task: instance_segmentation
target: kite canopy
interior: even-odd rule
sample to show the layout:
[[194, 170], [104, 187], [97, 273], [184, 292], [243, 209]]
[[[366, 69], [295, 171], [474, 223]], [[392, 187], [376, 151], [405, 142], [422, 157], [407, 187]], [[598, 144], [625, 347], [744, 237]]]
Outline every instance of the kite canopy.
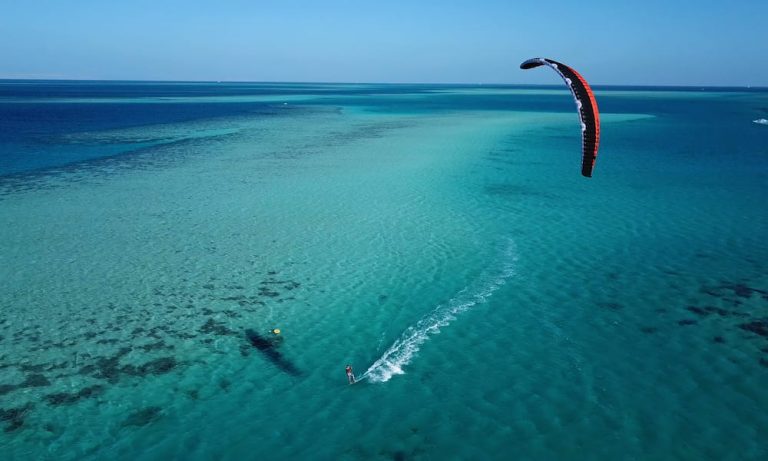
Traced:
[[586, 81], [581, 75], [569, 66], [547, 58], [534, 58], [525, 61], [520, 65], [520, 69], [530, 69], [545, 65], [555, 70], [563, 79], [571, 91], [576, 102], [582, 128], [582, 176], [591, 177], [598, 151], [600, 127], [598, 107], [593, 93]]

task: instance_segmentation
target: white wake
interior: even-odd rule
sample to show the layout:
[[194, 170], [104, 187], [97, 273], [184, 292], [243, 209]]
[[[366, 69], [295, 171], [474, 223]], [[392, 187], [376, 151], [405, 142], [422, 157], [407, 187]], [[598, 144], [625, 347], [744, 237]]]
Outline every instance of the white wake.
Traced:
[[439, 305], [413, 325], [407, 328], [400, 336], [365, 372], [359, 379], [366, 379], [372, 382], [387, 382], [393, 375], [404, 374], [403, 367], [411, 362], [423, 343], [427, 341], [431, 335], [439, 333], [440, 329], [448, 325], [455, 320], [457, 315], [485, 302], [514, 275], [514, 264], [516, 260], [514, 245], [510, 242], [503, 254], [500, 265], [488, 271], [462, 290], [452, 299], [448, 303]]

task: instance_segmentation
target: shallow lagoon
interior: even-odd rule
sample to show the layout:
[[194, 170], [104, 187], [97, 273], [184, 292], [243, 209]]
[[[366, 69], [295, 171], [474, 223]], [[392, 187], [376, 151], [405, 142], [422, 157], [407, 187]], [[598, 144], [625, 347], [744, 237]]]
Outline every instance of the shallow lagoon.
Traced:
[[[90, 84], [34, 83], [29, 91], [1, 83], [3, 174], [1, 182], [0, 404], [3, 427], [0, 448], [12, 459], [273, 459], [507, 459], [511, 451], [523, 459], [763, 459], [766, 455], [768, 360], [768, 245], [766, 128], [751, 122], [768, 112], [768, 93], [687, 92], [597, 91], [603, 114], [601, 153], [592, 180], [579, 177], [579, 127], [567, 92], [509, 87], [490, 88], [408, 85]], [[299, 372], [294, 375], [247, 342], [245, 329], [265, 331], [275, 326], [284, 332], [279, 354]], [[350, 388], [342, 372], [346, 362], [367, 378]]]

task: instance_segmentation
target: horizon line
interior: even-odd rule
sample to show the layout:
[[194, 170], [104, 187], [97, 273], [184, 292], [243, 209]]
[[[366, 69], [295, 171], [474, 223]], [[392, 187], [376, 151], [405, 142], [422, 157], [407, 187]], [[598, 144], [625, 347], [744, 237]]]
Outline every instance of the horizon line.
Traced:
[[[438, 85], [477, 86], [497, 86], [560, 87], [560, 84], [511, 83], [485, 82], [394, 82], [312, 81], [287, 80], [283, 81], [273, 80], [173, 80], [151, 79], [105, 79], [53, 78], [12, 78], [0, 77], [0, 83], [11, 82], [89, 82], [120, 83], [203, 83], [226, 84], [298, 84], [327, 85]], [[607, 84], [591, 83], [590, 86], [597, 88], [625, 87], [646, 88], [726, 89], [741, 89], [768, 90], [768, 86], [754, 85], [665, 84]]]

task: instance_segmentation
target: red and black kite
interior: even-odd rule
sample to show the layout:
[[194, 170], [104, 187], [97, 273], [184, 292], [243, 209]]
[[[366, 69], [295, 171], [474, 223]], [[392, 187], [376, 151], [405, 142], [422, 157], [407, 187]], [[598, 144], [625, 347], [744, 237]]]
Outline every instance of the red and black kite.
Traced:
[[571, 91], [576, 102], [582, 127], [582, 176], [591, 177], [598, 151], [600, 128], [599, 114], [597, 104], [593, 93], [590, 87], [582, 76], [569, 66], [547, 58], [535, 58], [524, 61], [520, 66], [521, 69], [529, 69], [545, 65], [555, 70], [563, 79]]

